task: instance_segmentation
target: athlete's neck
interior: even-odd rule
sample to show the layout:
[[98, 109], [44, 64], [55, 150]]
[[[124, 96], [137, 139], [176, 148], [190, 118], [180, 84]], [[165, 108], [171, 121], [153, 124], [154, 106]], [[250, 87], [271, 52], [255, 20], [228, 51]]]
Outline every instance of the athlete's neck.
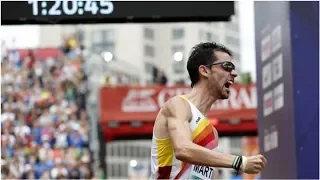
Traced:
[[201, 113], [205, 116], [210, 109], [212, 105], [217, 99], [217, 98], [211, 95], [206, 87], [201, 87], [201, 86], [199, 83], [198, 85], [193, 87], [191, 92], [187, 94], [186, 95], [187, 99], [192, 102], [192, 104], [196, 106]]

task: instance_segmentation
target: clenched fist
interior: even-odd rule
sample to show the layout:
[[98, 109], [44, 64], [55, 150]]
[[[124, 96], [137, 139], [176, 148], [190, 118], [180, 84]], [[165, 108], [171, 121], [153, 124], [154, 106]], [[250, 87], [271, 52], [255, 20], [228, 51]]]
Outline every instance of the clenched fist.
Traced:
[[248, 174], [256, 174], [262, 171], [264, 168], [267, 162], [267, 161], [263, 155], [256, 155], [254, 156], [250, 156], [243, 159], [243, 162], [242, 171]]

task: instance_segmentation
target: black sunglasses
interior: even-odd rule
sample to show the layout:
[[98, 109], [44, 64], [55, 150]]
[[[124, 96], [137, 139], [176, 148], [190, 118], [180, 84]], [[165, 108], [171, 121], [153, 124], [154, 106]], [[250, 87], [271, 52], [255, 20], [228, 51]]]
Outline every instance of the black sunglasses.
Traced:
[[209, 64], [204, 66], [209, 67], [215, 65], [221, 65], [221, 66], [225, 71], [230, 72], [233, 70], [235, 70], [235, 66], [232, 62], [228, 61], [226, 61], [222, 62], [215, 63]]

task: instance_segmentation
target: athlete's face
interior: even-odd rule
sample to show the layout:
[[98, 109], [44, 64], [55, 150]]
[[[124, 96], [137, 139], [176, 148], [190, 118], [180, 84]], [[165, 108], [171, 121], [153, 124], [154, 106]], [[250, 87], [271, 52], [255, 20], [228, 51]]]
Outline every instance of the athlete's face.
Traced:
[[200, 73], [204, 75], [206, 79], [206, 81], [207, 87], [210, 92], [211, 95], [216, 97], [220, 99], [226, 99], [229, 97], [230, 93], [230, 87], [234, 82], [235, 77], [237, 77], [237, 73], [234, 69], [234, 66], [232, 62], [232, 58], [228, 54], [224, 52], [216, 51], [215, 54], [217, 61], [214, 62], [212, 66], [201, 66], [200, 69]]

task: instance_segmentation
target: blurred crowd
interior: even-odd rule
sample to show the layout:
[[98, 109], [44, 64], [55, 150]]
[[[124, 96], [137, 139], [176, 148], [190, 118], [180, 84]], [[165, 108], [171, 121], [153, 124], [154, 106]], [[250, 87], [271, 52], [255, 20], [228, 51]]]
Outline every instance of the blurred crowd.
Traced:
[[53, 58], [40, 58], [36, 56], [33, 50], [29, 50], [27, 54], [22, 56], [17, 50], [11, 49], [2, 52], [1, 65], [1, 159], [1, 179], [87, 179], [92, 178], [91, 159], [91, 155], [88, 144], [89, 139], [88, 134], [89, 129], [88, 118], [86, 111], [87, 78], [83, 68], [83, 61], [81, 52], [83, 48], [76, 38], [71, 36], [64, 37], [58, 51], [58, 56]]

